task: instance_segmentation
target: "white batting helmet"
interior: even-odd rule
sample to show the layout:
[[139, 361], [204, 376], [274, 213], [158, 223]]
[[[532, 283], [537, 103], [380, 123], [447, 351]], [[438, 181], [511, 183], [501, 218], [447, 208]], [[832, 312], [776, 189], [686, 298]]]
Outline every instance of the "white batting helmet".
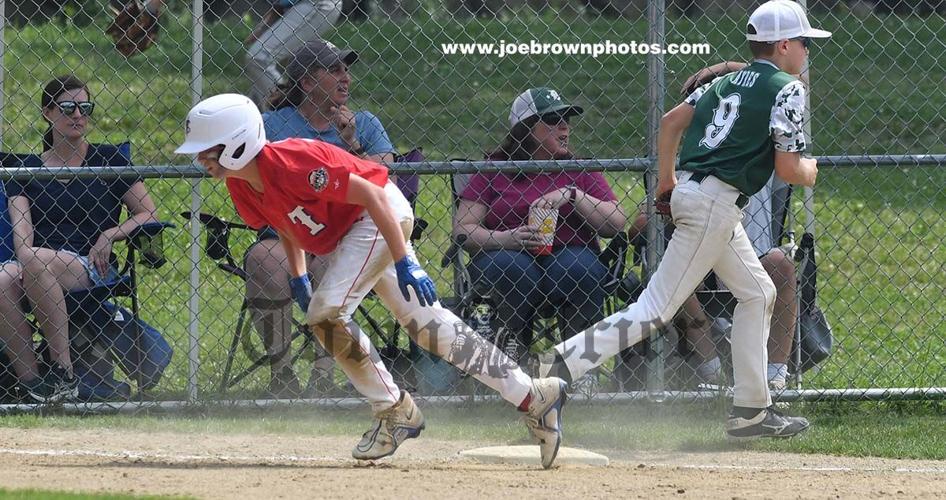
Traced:
[[220, 94], [201, 101], [192, 108], [187, 115], [185, 140], [183, 144], [174, 151], [178, 154], [196, 154], [219, 145], [225, 146], [219, 157], [219, 163], [225, 168], [231, 170], [240, 170], [261, 151], [266, 142], [262, 117], [256, 105], [248, 97], [237, 94]]

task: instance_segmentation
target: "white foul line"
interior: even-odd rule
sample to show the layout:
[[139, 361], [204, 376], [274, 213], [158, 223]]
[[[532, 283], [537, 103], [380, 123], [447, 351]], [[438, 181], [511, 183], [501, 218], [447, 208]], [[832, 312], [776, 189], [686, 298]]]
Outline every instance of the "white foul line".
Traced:
[[[282, 462], [303, 463], [327, 462], [346, 463], [350, 460], [336, 457], [328, 457], [281, 455], [260, 456], [250, 455], [192, 454], [172, 454], [125, 450], [116, 452], [92, 450], [28, 449], [0, 448], [0, 454], [27, 456], [66, 457], [92, 457], [118, 459], [141, 459], [166, 460], [180, 462], [210, 461], [265, 462], [269, 464]], [[811, 466], [772, 466], [709, 464], [686, 464], [656, 463], [648, 464], [643, 464], [652, 467], [703, 470], [771, 471], [839, 472], [879, 472], [913, 474], [946, 474], [946, 468], [924, 467], [897, 467], [891, 468], [836, 466], [815, 467]]]
[[243, 455], [227, 455], [211, 454], [201, 455], [157, 453], [125, 450], [116, 452], [89, 450], [23, 449], [0, 448], [0, 454], [4, 454], [32, 456], [65, 457], [75, 456], [122, 459], [146, 459], [169, 460], [182, 462], [195, 461], [238, 461], [243, 462], [262, 461], [270, 463], [275, 462], [342, 462], [343, 460], [336, 457], [325, 457], [282, 455], [261, 456]]

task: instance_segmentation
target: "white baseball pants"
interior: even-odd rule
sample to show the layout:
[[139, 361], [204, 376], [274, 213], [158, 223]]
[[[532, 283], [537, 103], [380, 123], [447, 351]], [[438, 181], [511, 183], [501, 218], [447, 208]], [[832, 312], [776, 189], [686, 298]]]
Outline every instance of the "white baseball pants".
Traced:
[[742, 211], [735, 203], [740, 194], [736, 188], [712, 176], [708, 176], [700, 183], [689, 181], [690, 173], [685, 171], [671, 198], [672, 217], [676, 228], [658, 267], [638, 301], [555, 347], [564, 360], [574, 379], [650, 335], [653, 329], [668, 324], [684, 302], [712, 270], [727, 286], [738, 302], [734, 313], [732, 333], [732, 351], [734, 374], [734, 405], [753, 408], [768, 407], [771, 400], [766, 380], [767, 352], [766, 348], [776, 291], [771, 280], [761, 265], [741, 223]]
[[342, 0], [301, 0], [290, 8], [263, 33], [247, 50], [245, 71], [251, 83], [249, 97], [262, 107], [281, 78], [281, 73], [278, 65], [281, 60], [297, 50], [309, 41], [321, 39], [322, 35], [332, 28], [340, 16], [342, 8]]
[[[326, 272], [314, 291], [307, 313], [307, 321], [327, 351], [333, 355], [356, 389], [368, 399], [375, 413], [388, 408], [398, 401], [400, 392], [367, 335], [352, 320], [353, 312], [369, 291], [373, 290], [415, 342], [420, 346], [473, 375], [476, 379], [499, 392], [501, 397], [518, 406], [531, 390], [531, 378], [495, 346], [478, 335], [449, 310], [437, 303], [424, 307], [420, 306], [414, 290], [410, 289], [410, 301], [405, 301], [398, 285], [393, 259], [385, 242], [374, 222], [366, 213], [352, 227], [329, 257]], [[409, 238], [413, 225], [413, 215], [410, 205], [394, 184], [389, 182], [385, 188], [388, 201], [401, 224], [405, 238]], [[408, 253], [413, 256], [415, 252], [408, 241]]]

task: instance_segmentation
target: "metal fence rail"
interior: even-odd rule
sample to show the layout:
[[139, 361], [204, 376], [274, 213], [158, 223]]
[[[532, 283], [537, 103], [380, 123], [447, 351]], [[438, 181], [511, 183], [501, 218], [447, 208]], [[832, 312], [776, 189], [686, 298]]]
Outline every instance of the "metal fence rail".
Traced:
[[[278, 302], [288, 296], [279, 255], [255, 256], [257, 234], [242, 227], [223, 185], [207, 181], [204, 169], [170, 153], [182, 138], [184, 113], [199, 98], [222, 92], [245, 92], [266, 108], [265, 94], [292, 80], [275, 58], [319, 37], [358, 52], [358, 61], [341, 73], [310, 67], [305, 75], [309, 104], [292, 106], [305, 125], [269, 122], [279, 137], [339, 130], [338, 114], [318, 114], [343, 104], [356, 114], [357, 139], [408, 186], [416, 216], [428, 224], [414, 246], [445, 300], [466, 322], [534, 370], [534, 358], [575, 328], [583, 328], [633, 300], [628, 273], [646, 281], [661, 256], [664, 229], [652, 202], [661, 115], [683, 99], [678, 90], [688, 75], [718, 61], [748, 59], [743, 29], [756, 0], [541, 2], [397, 2], [377, 2], [363, 20], [334, 0], [300, 0], [282, 13], [275, 27], [317, 7], [324, 10], [277, 44], [262, 30], [256, 42], [243, 43], [272, 5], [248, 0], [249, 14], [236, 4], [151, 0], [161, 17], [157, 44], [131, 57], [120, 56], [103, 30], [110, 19], [106, 1], [27, 0], [0, 5], [0, 136], [5, 154], [0, 179], [7, 193], [48, 209], [49, 196], [90, 185], [101, 196], [86, 199], [89, 218], [140, 205], [124, 197], [131, 182], [143, 180], [158, 220], [175, 225], [133, 243], [109, 242], [121, 267], [131, 246], [133, 292], [95, 297], [113, 319], [77, 318], [70, 306], [75, 290], [39, 290], [33, 284], [61, 278], [64, 263], [51, 262], [44, 276], [22, 260], [43, 252], [17, 252], [21, 264], [1, 261], [5, 273], [27, 281], [0, 279], [3, 314], [0, 328], [0, 409], [33, 408], [22, 382], [54, 365], [56, 339], [67, 339], [82, 376], [117, 389], [97, 395], [108, 403], [69, 403], [72, 411], [128, 410], [198, 404], [266, 404], [271, 396], [333, 407], [361, 404], [342, 374], [308, 338], [295, 306], [256, 307], [256, 297]], [[830, 356], [801, 374], [799, 340], [806, 332], [797, 314], [774, 320], [783, 344], [769, 347], [769, 357], [790, 354], [788, 388], [775, 394], [780, 401], [943, 399], [946, 368], [945, 235], [944, 150], [946, 3], [885, 1], [802, 1], [814, 23], [836, 35], [811, 47], [810, 68], [802, 75], [810, 94], [810, 142], [821, 171], [816, 189], [788, 192], [775, 182], [766, 209], [785, 216], [762, 231], [782, 233], [772, 246], [793, 251], [805, 233], [814, 235], [819, 305], [832, 327], [835, 342]], [[510, 302], [516, 293], [477, 275], [484, 253], [462, 251], [453, 235], [457, 196], [476, 201], [498, 176], [521, 180], [566, 175], [603, 181], [627, 219], [622, 232], [633, 244], [603, 269], [622, 273], [604, 295], [588, 284], [557, 290], [566, 278], [543, 271], [522, 305]], [[729, 395], [725, 308], [705, 300], [722, 294], [703, 291], [702, 319], [686, 316], [577, 383], [578, 398], [593, 404], [611, 401], [692, 401]], [[432, 403], [457, 404], [495, 399], [492, 394], [445, 363], [420, 352], [377, 299], [369, 298], [353, 319], [369, 334], [398, 381]], [[546, 86], [585, 111], [570, 121], [566, 146], [575, 159], [482, 160], [510, 131], [510, 107], [520, 92]], [[607, 43], [631, 45], [710, 44], [712, 53], [600, 54], [449, 54], [447, 44], [473, 44], [471, 48]], [[41, 138], [51, 126], [57, 139], [108, 145], [130, 142], [130, 150], [106, 157], [109, 165], [66, 166], [42, 152]], [[95, 112], [70, 133], [57, 105], [41, 106], [42, 86], [62, 74], [74, 74], [87, 84], [53, 100], [95, 101]], [[135, 346], [166, 343], [174, 351], [156, 386], [149, 387], [143, 360], [116, 346], [116, 338]], [[800, 264], [776, 277], [797, 305], [808, 280]], [[395, 162], [383, 154], [423, 149], [423, 161]], [[115, 304], [147, 324], [115, 321]], [[600, 251], [618, 239], [605, 231], [593, 235]], [[472, 176], [479, 176], [479, 195], [457, 187]], [[61, 306], [67, 308], [70, 326], [48, 319]], [[36, 353], [17, 360], [11, 351], [27, 343]], [[82, 251], [100, 249], [92, 235]], [[410, 188], [410, 175], [419, 175], [419, 188]], [[327, 140], [347, 145], [340, 132]], [[563, 304], [581, 312], [562, 315]], [[40, 234], [48, 245], [63, 243]]]

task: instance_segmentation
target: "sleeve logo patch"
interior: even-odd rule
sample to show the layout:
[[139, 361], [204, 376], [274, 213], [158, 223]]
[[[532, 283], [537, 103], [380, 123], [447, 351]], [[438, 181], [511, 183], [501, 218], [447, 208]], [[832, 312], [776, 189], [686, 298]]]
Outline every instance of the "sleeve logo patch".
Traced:
[[320, 192], [324, 190], [328, 183], [328, 174], [325, 168], [319, 168], [310, 172], [308, 176], [308, 182], [316, 192]]

